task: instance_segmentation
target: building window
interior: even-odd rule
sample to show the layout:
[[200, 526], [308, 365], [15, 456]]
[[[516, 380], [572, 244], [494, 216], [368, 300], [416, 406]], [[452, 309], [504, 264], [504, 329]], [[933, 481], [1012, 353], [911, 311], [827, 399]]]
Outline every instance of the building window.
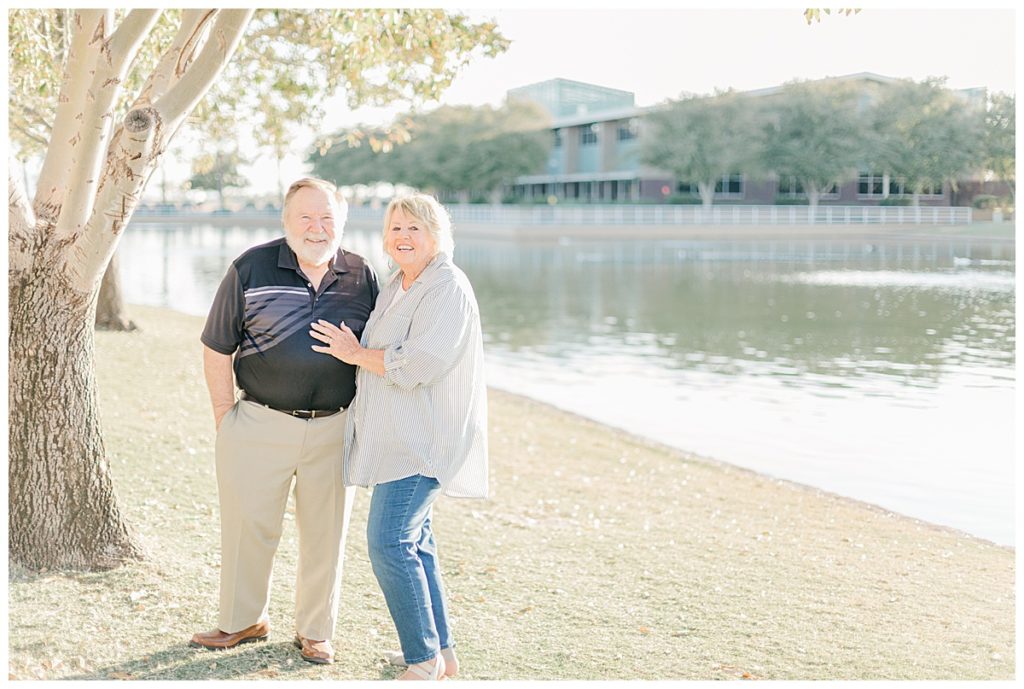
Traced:
[[580, 145], [595, 145], [598, 141], [598, 126], [597, 123], [585, 126], [580, 129]]
[[806, 196], [801, 183], [794, 177], [788, 176], [779, 178], [777, 194], [781, 197], [788, 198], [800, 198]]
[[[903, 178], [895, 177], [889, 179], [888, 194], [885, 193], [885, 176], [869, 173], [861, 173], [858, 180], [858, 196], [869, 198], [901, 197], [913, 195], [913, 189], [908, 186]], [[943, 184], [926, 184], [922, 190], [921, 196], [936, 198], [943, 198]]]
[[737, 173], [723, 176], [716, 184], [714, 192], [716, 196], [725, 197], [742, 197], [744, 191], [743, 186], [743, 175]]
[[624, 141], [636, 139], [638, 135], [638, 127], [636, 118], [632, 118], [626, 122], [620, 124], [617, 128], [617, 141]]
[[[793, 199], [802, 198], [806, 198], [806, 193], [801, 182], [792, 176], [788, 176], [779, 178], [777, 193], [779, 197]], [[827, 199], [827, 198], [836, 199], [839, 197], [838, 187], [834, 182], [821, 191], [820, 198]]]
[[884, 196], [885, 193], [883, 177], [873, 175], [869, 173], [861, 173], [858, 182], [858, 194], [861, 196]]
[[561, 147], [562, 143], [562, 137], [560, 129], [553, 129], [553, 147], [557, 148]]
[[929, 183], [924, 186], [920, 195], [925, 196], [939, 198], [943, 196], [943, 184], [933, 184]]
[[677, 184], [676, 192], [681, 195], [698, 195], [699, 193], [698, 185], [696, 183], [686, 182], [681, 182]]

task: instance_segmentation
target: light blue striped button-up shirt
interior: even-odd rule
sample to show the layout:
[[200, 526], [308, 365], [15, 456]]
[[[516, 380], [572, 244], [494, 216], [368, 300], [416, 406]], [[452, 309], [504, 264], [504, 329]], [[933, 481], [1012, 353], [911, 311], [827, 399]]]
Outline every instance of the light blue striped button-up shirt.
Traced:
[[356, 395], [349, 410], [345, 446], [345, 485], [371, 486], [419, 474], [437, 478], [445, 494], [454, 497], [486, 497], [488, 492], [487, 407], [482, 338], [478, 307], [472, 287], [463, 271], [454, 265], [448, 255], [441, 252], [431, 261], [402, 298], [392, 305], [403, 278], [399, 271], [382, 290], [360, 340], [363, 347], [384, 350], [385, 376], [360, 368], [357, 372]]

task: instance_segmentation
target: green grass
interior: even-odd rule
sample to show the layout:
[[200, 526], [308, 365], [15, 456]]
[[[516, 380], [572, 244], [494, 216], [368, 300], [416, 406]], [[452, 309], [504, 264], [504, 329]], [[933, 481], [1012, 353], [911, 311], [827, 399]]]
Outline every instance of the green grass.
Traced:
[[[841, 498], [679, 453], [515, 396], [491, 392], [492, 499], [485, 501], [440, 500], [434, 514], [451, 609], [465, 679], [938, 679], [1012, 679], [1014, 675], [1014, 551]], [[269, 641], [226, 652], [200, 651], [186, 645], [192, 633], [215, 626], [219, 564], [218, 507], [213, 469], [213, 426], [200, 367], [200, 319], [157, 309], [131, 307], [142, 333], [99, 335], [97, 364], [111, 470], [125, 511], [149, 553], [148, 560], [101, 573], [12, 571], [9, 586], [9, 677], [19, 679], [390, 679], [397, 673], [385, 665], [379, 652], [399, 645], [367, 559], [364, 528], [369, 492], [358, 490], [346, 557], [335, 666], [314, 666], [302, 661], [291, 644], [296, 537], [290, 509], [275, 567]]]

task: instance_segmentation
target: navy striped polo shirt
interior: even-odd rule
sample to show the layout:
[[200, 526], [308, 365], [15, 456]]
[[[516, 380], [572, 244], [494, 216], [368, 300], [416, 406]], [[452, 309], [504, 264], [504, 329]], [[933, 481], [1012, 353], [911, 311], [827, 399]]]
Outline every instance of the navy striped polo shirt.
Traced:
[[359, 338], [373, 308], [378, 292], [377, 277], [371, 266], [360, 256], [340, 249], [332, 259], [317, 291], [300, 270], [295, 254], [281, 238], [249, 249], [232, 263], [215, 296], [201, 338], [206, 347], [223, 354], [234, 354], [234, 370], [238, 386], [257, 400], [272, 407], [287, 410], [327, 410], [348, 406], [355, 394], [355, 367], [326, 354], [313, 351], [311, 346], [324, 344], [309, 336], [310, 323], [322, 318], [336, 325], [342, 320]]

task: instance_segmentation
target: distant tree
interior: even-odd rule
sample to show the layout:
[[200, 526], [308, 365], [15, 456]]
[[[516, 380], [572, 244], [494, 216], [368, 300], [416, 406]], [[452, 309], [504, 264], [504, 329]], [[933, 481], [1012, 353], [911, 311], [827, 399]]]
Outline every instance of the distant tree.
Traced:
[[516, 177], [537, 172], [548, 158], [551, 147], [550, 131], [534, 129], [530, 131], [513, 131], [500, 133], [471, 142], [467, 147], [462, 167], [465, 177], [462, 185], [468, 187], [471, 197], [475, 194], [488, 196], [492, 203], [501, 203], [503, 189], [513, 183]]
[[217, 192], [221, 209], [225, 208], [224, 192], [225, 188], [237, 188], [246, 186], [249, 182], [238, 170], [239, 166], [246, 163], [237, 151], [218, 151], [214, 153], [205, 153], [193, 159], [192, 166], [192, 175], [188, 181], [189, 188], [194, 189], [212, 190]]
[[713, 204], [716, 185], [723, 177], [749, 168], [754, 155], [758, 140], [753, 132], [753, 102], [731, 91], [717, 93], [714, 97], [691, 96], [669, 104], [664, 108], [648, 114], [645, 125], [650, 128], [641, 149], [641, 159], [652, 166], [671, 172], [678, 181], [696, 183], [704, 206], [709, 207]]
[[873, 109], [873, 127], [878, 143], [879, 157], [888, 172], [897, 179], [901, 179], [912, 194], [912, 205], [917, 206], [924, 190], [929, 187], [939, 190], [946, 181], [955, 188], [958, 179], [980, 168], [984, 164], [983, 113], [944, 86], [944, 79], [931, 78], [921, 82], [901, 80], [883, 89], [879, 100]]
[[849, 84], [830, 82], [790, 82], [782, 87], [781, 92], [770, 97], [771, 101], [764, 103], [763, 143], [759, 155], [759, 167], [772, 172], [781, 178], [790, 177], [795, 179], [806, 194], [811, 215], [816, 211], [821, 195], [833, 187], [855, 178], [863, 156], [865, 120], [857, 92]]
[[992, 172], [996, 177], [1009, 185], [1011, 200], [1015, 203], [1015, 96], [1011, 94], [997, 93], [990, 96], [985, 118], [983, 147], [984, 151], [984, 167]]
[[[223, 73], [246, 31], [256, 41], [265, 39], [260, 59], [288, 61], [290, 68], [314, 74], [320, 98], [344, 86], [351, 102], [436, 99], [471, 54], [500, 52], [508, 44], [491, 23], [474, 24], [462, 15], [435, 10], [161, 10], [14, 10], [9, 11], [10, 65], [9, 106], [26, 145], [37, 145], [44, 158], [36, 192], [30, 200], [18, 174], [9, 174], [9, 561], [30, 568], [102, 568], [143, 554], [118, 506], [103, 443], [95, 387], [93, 322], [101, 278], [147, 184], [181, 126]], [[167, 16], [167, 40], [151, 40]], [[257, 93], [258, 89], [241, 75], [235, 86]]]
[[[545, 112], [533, 104], [517, 102], [500, 107], [444, 106], [425, 113], [403, 115], [388, 129], [366, 132], [348, 130], [329, 136], [329, 145], [319, 147], [308, 156], [315, 173], [342, 184], [386, 182], [400, 183], [435, 192], [452, 192], [467, 201], [473, 193], [488, 195], [494, 200], [498, 199], [502, 186], [520, 175], [531, 173], [542, 167], [550, 151], [549, 119]], [[390, 143], [396, 129], [408, 134], [408, 143]]]

